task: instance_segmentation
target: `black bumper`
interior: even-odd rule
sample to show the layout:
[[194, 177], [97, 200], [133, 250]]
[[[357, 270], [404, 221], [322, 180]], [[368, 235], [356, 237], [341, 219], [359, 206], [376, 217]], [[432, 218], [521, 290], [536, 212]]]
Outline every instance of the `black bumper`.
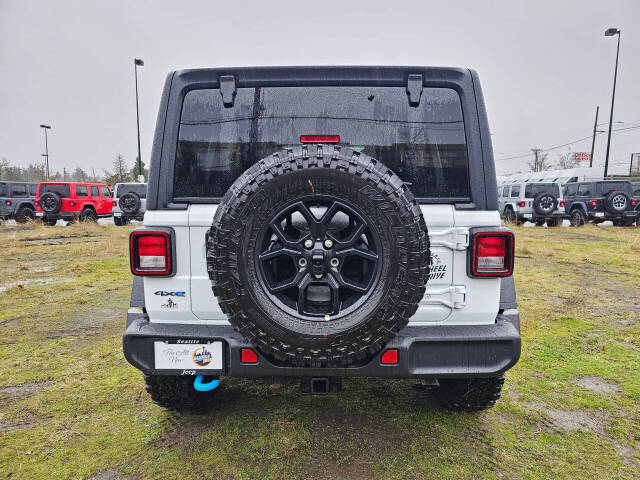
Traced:
[[258, 352], [258, 364], [241, 364], [241, 348], [251, 348], [251, 344], [230, 326], [150, 323], [145, 313], [128, 313], [127, 327], [123, 339], [124, 353], [128, 362], [145, 373], [159, 375], [195, 374], [194, 370], [156, 370], [154, 363], [154, 341], [196, 340], [200, 343], [216, 340], [223, 340], [223, 370], [214, 372], [207, 370], [207, 375], [221, 375], [245, 377], [303, 377], [314, 376], [331, 377], [354, 376], [404, 378], [438, 378], [491, 376], [502, 373], [514, 365], [519, 359], [521, 347], [518, 311], [512, 310], [497, 316], [495, 324], [474, 326], [407, 326], [384, 348], [398, 348], [398, 363], [394, 365], [381, 365], [379, 354], [365, 364], [340, 368], [325, 368], [293, 367], [268, 360]]

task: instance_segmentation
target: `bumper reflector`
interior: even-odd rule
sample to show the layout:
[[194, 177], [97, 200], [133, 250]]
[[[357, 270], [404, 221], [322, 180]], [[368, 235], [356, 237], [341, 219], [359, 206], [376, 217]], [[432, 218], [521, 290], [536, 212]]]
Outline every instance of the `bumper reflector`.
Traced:
[[396, 349], [386, 349], [381, 356], [380, 363], [383, 364], [388, 365], [397, 364], [398, 362], [398, 350]]
[[248, 364], [253, 364], [258, 363], [258, 359], [257, 355], [252, 349], [248, 348], [242, 348], [241, 351], [241, 363]]

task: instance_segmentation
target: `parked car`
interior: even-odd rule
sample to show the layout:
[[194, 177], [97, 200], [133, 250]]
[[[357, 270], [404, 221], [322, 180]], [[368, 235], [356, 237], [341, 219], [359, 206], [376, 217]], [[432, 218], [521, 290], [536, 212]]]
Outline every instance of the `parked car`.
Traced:
[[517, 182], [503, 185], [499, 188], [499, 209], [506, 222], [520, 224], [528, 220], [539, 226], [546, 224], [550, 227], [561, 225], [565, 214], [565, 203], [562, 190], [558, 183], [538, 183]]
[[596, 223], [611, 220], [615, 226], [630, 226], [636, 221], [638, 200], [633, 197], [632, 185], [629, 181], [609, 180], [602, 181], [580, 182], [567, 184], [564, 191], [567, 212], [572, 226], [580, 226], [589, 221]]
[[45, 182], [38, 185], [36, 200], [36, 216], [43, 219], [48, 225], [55, 225], [59, 218], [70, 222], [77, 221], [95, 221], [99, 218], [112, 216], [112, 193], [107, 184], [71, 182]]
[[119, 183], [114, 186], [113, 193], [113, 200], [112, 204], [113, 208], [114, 223], [118, 226], [126, 225], [131, 219], [142, 220], [146, 209], [146, 203], [147, 183]]
[[4, 181], [0, 183], [0, 220], [14, 219], [19, 223], [24, 223], [31, 219], [35, 219], [35, 202], [37, 183], [15, 182]]
[[300, 378], [303, 393], [322, 394], [340, 391], [342, 376], [415, 378], [431, 386], [436, 399], [448, 410], [477, 410], [492, 407], [500, 395], [505, 373], [520, 356], [520, 334], [513, 279], [514, 235], [501, 224], [489, 128], [477, 73], [467, 69], [420, 67], [265, 67], [177, 71], [168, 75], [161, 105], [152, 158], [144, 226], [131, 231], [130, 263], [135, 276], [123, 344], [125, 358], [144, 373], [147, 391], [156, 403], [171, 409], [197, 408], [214, 399], [220, 376]]

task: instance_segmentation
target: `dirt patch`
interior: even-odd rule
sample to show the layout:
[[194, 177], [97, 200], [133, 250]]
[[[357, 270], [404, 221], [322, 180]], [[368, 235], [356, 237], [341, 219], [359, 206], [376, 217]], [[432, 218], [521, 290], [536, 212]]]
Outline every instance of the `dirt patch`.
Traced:
[[617, 394], [619, 389], [615, 383], [608, 382], [596, 376], [589, 376], [581, 378], [577, 382], [577, 384], [592, 391], [600, 393]]
[[545, 409], [544, 413], [549, 416], [552, 422], [552, 426], [557, 429], [566, 431], [581, 430], [590, 431], [601, 435], [604, 434], [605, 428], [609, 423], [609, 419], [606, 413], [601, 411], [585, 410], [568, 411], [549, 409]]
[[15, 319], [11, 319], [1, 322], [0, 323], [0, 327], [8, 327], [17, 325], [21, 320], [21, 318], [13, 318]]
[[640, 452], [635, 448], [628, 446], [616, 445], [615, 449], [617, 454], [622, 458], [624, 463], [630, 465], [640, 465], [640, 461], [636, 458]]
[[127, 478], [120, 475], [120, 472], [116, 469], [109, 469], [105, 470], [101, 470], [95, 473], [90, 477], [86, 480], [119, 480]]
[[29, 415], [16, 419], [0, 421], [0, 432], [7, 432], [19, 429], [35, 428], [46, 420], [30, 414]]
[[31, 382], [20, 385], [5, 387], [0, 388], [0, 397], [5, 397], [26, 396], [38, 391], [47, 386], [50, 382]]

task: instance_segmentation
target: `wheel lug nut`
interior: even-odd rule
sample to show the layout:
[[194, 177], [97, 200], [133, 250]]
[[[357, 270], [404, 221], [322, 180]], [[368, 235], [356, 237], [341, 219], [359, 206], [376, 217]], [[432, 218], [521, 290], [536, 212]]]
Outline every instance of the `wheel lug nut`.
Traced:
[[324, 242], [324, 244], [325, 248], [329, 249], [333, 247], [333, 243], [332, 240], [328, 239], [327, 238]]
[[339, 265], [339, 261], [338, 258], [332, 258], [330, 261], [331, 266], [333, 267], [337, 267]]
[[304, 258], [300, 258], [298, 261], [298, 262], [301, 267], [305, 267], [307, 264], [307, 260]]
[[313, 244], [313, 241], [311, 239], [307, 239], [304, 243], [305, 248], [309, 249], [312, 248]]

